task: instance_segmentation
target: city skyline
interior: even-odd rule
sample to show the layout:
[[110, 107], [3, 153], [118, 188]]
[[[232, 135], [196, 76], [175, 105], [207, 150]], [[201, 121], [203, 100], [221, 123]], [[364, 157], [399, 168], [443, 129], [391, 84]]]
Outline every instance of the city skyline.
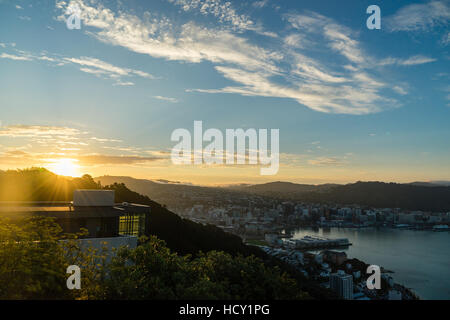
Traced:
[[[0, 37], [0, 170], [41, 166], [63, 175], [121, 175], [154, 180], [163, 179], [206, 185], [284, 181], [303, 183], [343, 183], [374, 180], [400, 182], [450, 180], [449, 149], [450, 128], [447, 123], [450, 115], [449, 52], [449, 1], [413, 1], [381, 2], [381, 30], [369, 30], [366, 26], [368, 1], [351, 1], [331, 4], [315, 1], [270, 1], [228, 2], [216, 0], [171, 0], [119, 2], [113, 1], [0, 1], [0, 27], [5, 30]], [[170, 140], [171, 133], [178, 128], [193, 130], [194, 120], [203, 121], [205, 128], [232, 129], [264, 128], [280, 130], [280, 169], [275, 176], [260, 176], [260, 166], [176, 166], [171, 163], [170, 152], [175, 143]], [[69, 30], [66, 25], [68, 4], [80, 7], [81, 29]]]

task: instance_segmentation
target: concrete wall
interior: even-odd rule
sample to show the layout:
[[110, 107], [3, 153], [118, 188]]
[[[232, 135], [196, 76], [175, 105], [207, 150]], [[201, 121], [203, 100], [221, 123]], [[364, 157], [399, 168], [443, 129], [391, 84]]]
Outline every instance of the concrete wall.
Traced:
[[112, 249], [118, 249], [124, 245], [130, 249], [136, 248], [138, 241], [138, 237], [134, 236], [118, 236], [120, 237], [104, 238], [92, 238], [82, 239], [76, 240], [80, 243], [80, 247], [84, 250], [88, 250], [86, 249], [91, 248], [98, 250], [96, 254], [101, 254], [104, 247], [107, 249], [104, 253], [107, 257], [107, 261], [108, 260], [115, 255], [115, 251]]
[[107, 206], [114, 207], [115, 194], [113, 190], [75, 190], [73, 196], [73, 206]]

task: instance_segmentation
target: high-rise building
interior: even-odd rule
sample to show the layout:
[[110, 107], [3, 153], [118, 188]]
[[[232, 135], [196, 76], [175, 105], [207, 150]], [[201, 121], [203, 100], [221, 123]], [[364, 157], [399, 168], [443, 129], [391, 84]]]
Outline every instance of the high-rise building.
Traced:
[[342, 298], [348, 300], [352, 300], [353, 298], [353, 279], [352, 275], [348, 275], [343, 271], [338, 269], [337, 273], [331, 274], [330, 277], [330, 288], [334, 291]]

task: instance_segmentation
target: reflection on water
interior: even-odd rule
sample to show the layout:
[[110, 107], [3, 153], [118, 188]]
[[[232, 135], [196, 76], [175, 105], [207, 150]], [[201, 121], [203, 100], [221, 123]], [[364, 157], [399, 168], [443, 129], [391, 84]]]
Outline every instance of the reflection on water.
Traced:
[[357, 258], [369, 264], [376, 264], [395, 272], [393, 276], [396, 282], [413, 289], [422, 299], [450, 299], [450, 232], [415, 231], [409, 230], [400, 230], [385, 228], [381, 229], [371, 228], [363, 229], [337, 228], [315, 229], [309, 228], [295, 231], [293, 239], [298, 239], [306, 235], [316, 235], [332, 238], [347, 238], [353, 245], [347, 248], [337, 249], [346, 252], [349, 258]]

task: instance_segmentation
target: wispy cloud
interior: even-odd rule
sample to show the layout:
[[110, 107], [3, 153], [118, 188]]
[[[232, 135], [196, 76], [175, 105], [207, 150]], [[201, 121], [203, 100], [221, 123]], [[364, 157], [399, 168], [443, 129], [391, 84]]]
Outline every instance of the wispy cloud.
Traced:
[[[121, 140], [110, 138], [99, 138], [91, 135], [89, 132], [74, 128], [62, 126], [30, 125], [19, 124], [0, 127], [0, 137], [6, 141], [9, 139], [8, 144], [13, 145], [19, 141], [23, 144], [23, 140], [27, 143], [21, 147], [4, 147], [0, 146], [0, 163], [5, 164], [13, 164], [19, 166], [41, 165], [45, 166], [58, 160], [59, 159], [77, 159], [77, 165], [84, 166], [107, 165], [143, 165], [147, 163], [166, 160], [170, 157], [168, 153], [153, 151], [130, 146], [124, 147], [117, 146], [117, 143], [121, 143]], [[104, 149], [108, 149], [111, 153], [103, 153], [93, 152]]]
[[[264, 67], [276, 71], [274, 60], [281, 60], [281, 56], [252, 44], [245, 39], [237, 36], [227, 30], [217, 29], [212, 30], [198, 25], [193, 22], [189, 22], [179, 27], [175, 27], [167, 18], [155, 19], [148, 21], [141, 20], [136, 16], [121, 12], [117, 14], [99, 4], [98, 7], [89, 6], [80, 0], [77, 2], [81, 10], [80, 16], [85, 26], [98, 29], [89, 33], [101, 41], [111, 44], [124, 47], [132, 51], [160, 58], [197, 63], [204, 61], [209, 61], [215, 63], [233, 63], [253, 69]], [[63, 10], [66, 6], [64, 2], [58, 2], [57, 6]], [[65, 22], [64, 14], [58, 18]]]
[[416, 55], [405, 59], [395, 58], [387, 58], [382, 60], [377, 64], [381, 66], [388, 65], [411, 66], [434, 62], [437, 60], [433, 58], [420, 55]]
[[247, 30], [253, 28], [254, 22], [248, 16], [237, 13], [230, 2], [223, 2], [220, 0], [168, 0], [171, 2], [181, 7], [185, 11], [198, 10], [201, 14], [206, 15], [212, 15], [219, 19], [220, 22], [224, 22], [229, 23], [235, 28], [239, 30]]
[[448, 25], [450, 18], [450, 6], [448, 1], [444, 0], [437, 0], [424, 3], [407, 5], [399, 10], [393, 15], [388, 17], [384, 20], [387, 27], [391, 32], [402, 31], [427, 31], [436, 26], [443, 25]]
[[[218, 73], [235, 83], [223, 88], [191, 88], [187, 92], [220, 93], [229, 93], [250, 96], [275, 97], [292, 99], [309, 108], [321, 112], [355, 114], [368, 114], [400, 105], [390, 94], [402, 95], [404, 91], [388, 89], [397, 85], [383, 78], [376, 68], [387, 64], [403, 66], [411, 66], [431, 62], [435, 60], [421, 55], [403, 59], [395, 58], [378, 59], [369, 55], [357, 39], [357, 33], [329, 18], [314, 12], [306, 12], [302, 14], [292, 14], [284, 16], [291, 28], [288, 35], [267, 42], [266, 46], [256, 45], [245, 36], [244, 30], [251, 31], [258, 26], [249, 16], [237, 13], [231, 4], [217, 0], [171, 0], [185, 12], [192, 12], [215, 17], [219, 20], [220, 26], [216, 28], [208, 28], [191, 21], [180, 25], [166, 17], [148, 14], [142, 18], [124, 11], [115, 12], [99, 3], [90, 3], [80, 0], [75, 0], [81, 10], [81, 18], [88, 34], [105, 43], [126, 48], [134, 52], [168, 60], [195, 63], [206, 61], [210, 62]], [[342, 60], [340, 65], [332, 65], [315, 57], [308, 56], [303, 50], [310, 47], [331, 50], [337, 53]], [[93, 69], [91, 65], [86, 65], [82, 71], [94, 73], [111, 72], [119, 75], [121, 71], [102, 68]], [[64, 22], [64, 10], [68, 4], [59, 0], [56, 5], [63, 13], [58, 19]], [[222, 27], [228, 24], [233, 28]]]
[[101, 77], [111, 79], [115, 81], [114, 85], [121, 85], [123, 86], [134, 85], [134, 83], [130, 81], [124, 81], [123, 78], [139, 77], [147, 79], [157, 79], [156, 77], [144, 71], [120, 67], [101, 60], [97, 58], [83, 56], [79, 58], [69, 57], [62, 57], [59, 55], [51, 55], [47, 53], [43, 54], [35, 54], [17, 49], [13, 49], [15, 54], [4, 53], [0, 54], [0, 59], [8, 59], [20, 61], [46, 61], [52, 63], [56, 66], [74, 65], [78, 65], [80, 71]]
[[3, 54], [0, 54], [0, 58], [3, 59], [8, 59], [22, 61], [30, 61], [33, 59], [31, 58], [26, 56], [20, 55], [14, 55], [5, 53], [1, 53]]
[[317, 158], [308, 160], [308, 164], [316, 166], [340, 166], [346, 163], [345, 162], [345, 161], [336, 157], [321, 157]]
[[[158, 157], [148, 157], [132, 155], [123, 155], [93, 154], [84, 154], [74, 153], [69, 155], [63, 152], [61, 153], [35, 153], [16, 150], [14, 151], [7, 151], [0, 154], [0, 159], [3, 164], [12, 164], [22, 166], [32, 165], [45, 166], [50, 166], [60, 159], [71, 159], [75, 160], [78, 166], [87, 166], [89, 167], [101, 165], [126, 165], [145, 164], [151, 162], [159, 161], [165, 159]], [[72, 148], [68, 151], [76, 151], [81, 149], [76, 148]], [[68, 150], [60, 150], [64, 152]]]
[[405, 95], [408, 94], [408, 91], [404, 88], [400, 86], [395, 86], [391, 88], [396, 92], [401, 95]]
[[76, 157], [79, 161], [80, 165], [86, 166], [97, 165], [101, 164], [104, 165], [120, 165], [139, 164], [156, 161], [163, 159], [156, 157], [131, 156], [123, 155], [119, 156], [96, 154], [92, 155], [79, 155]]
[[[86, 72], [93, 71], [97, 73], [105, 74], [113, 78], [118, 78], [122, 76], [138, 75], [138, 76], [150, 79], [154, 79], [154, 76], [145, 72], [131, 69], [118, 67], [95, 58], [89, 57], [83, 57], [79, 58], [63, 58], [64, 61], [89, 67], [94, 69], [84, 69], [90, 71], [85, 71]], [[84, 71], [83, 68], [79, 70]]]
[[450, 32], [446, 32], [448, 33], [444, 34], [441, 40], [441, 44], [445, 46], [446, 46], [450, 44]]
[[96, 137], [92, 137], [89, 139], [94, 140], [100, 142], [122, 142], [122, 140], [115, 139], [101, 138]]
[[5, 137], [34, 137], [47, 136], [47, 137], [54, 136], [63, 137], [70, 136], [74, 136], [82, 133], [78, 130], [73, 128], [53, 126], [29, 125], [11, 125], [9, 126], [4, 126], [0, 128], [0, 136]]
[[158, 96], [154, 96], [155, 99], [161, 100], [173, 103], [177, 103], [178, 101], [178, 99], [170, 97]]
[[[187, 12], [198, 12], [203, 15], [208, 16], [214, 16], [222, 25], [229, 26], [231, 30], [239, 32], [248, 31], [253, 31], [260, 34], [272, 37], [277, 37], [276, 33], [265, 31], [262, 26], [263, 25], [254, 22], [248, 15], [240, 13], [234, 8], [231, 2], [219, 0], [170, 0], [168, 1], [180, 7]], [[268, 1], [258, 1], [252, 4], [254, 7], [263, 8]]]
[[260, 1], [256, 1], [252, 3], [252, 6], [256, 8], [260, 8], [258, 9], [265, 7], [268, 3], [270, 1], [266, 0], [262, 0]]

